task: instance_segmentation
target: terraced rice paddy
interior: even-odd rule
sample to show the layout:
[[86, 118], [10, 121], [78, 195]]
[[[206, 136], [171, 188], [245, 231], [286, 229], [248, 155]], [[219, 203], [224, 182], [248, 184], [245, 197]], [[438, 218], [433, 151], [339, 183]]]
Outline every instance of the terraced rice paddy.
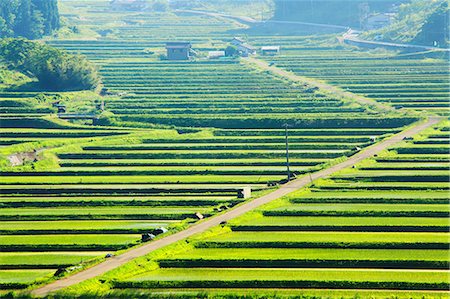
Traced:
[[[442, 185], [433, 185], [443, 174], [438, 166], [448, 167], [449, 160], [442, 161], [438, 153], [447, 149], [447, 144], [435, 145], [431, 151], [421, 144], [433, 143], [435, 139], [449, 140], [446, 127], [441, 126], [402, 144], [381, 155], [361, 163], [355, 168], [342, 171], [325, 180], [321, 180], [307, 189], [296, 192], [259, 210], [243, 216], [205, 236], [198, 236], [190, 240], [191, 248], [158, 260], [159, 269], [116, 282], [114, 286], [119, 289], [136, 288], [206, 288], [226, 290], [232, 288], [320, 288], [424, 290], [447, 290], [449, 286], [449, 232], [448, 181]], [[410, 168], [418, 167], [424, 171], [419, 174], [407, 176], [403, 171], [406, 159]], [[384, 174], [380, 172], [385, 168], [390, 169]], [[386, 183], [392, 184], [387, 189]]]
[[[250, 185], [256, 197], [285, 180], [285, 125], [289, 128], [290, 171], [294, 176], [301, 176], [328, 166], [400, 131], [419, 118], [416, 114], [381, 115], [357, 103], [274, 76], [234, 59], [208, 60], [202, 56], [191, 62], [171, 62], [160, 59], [166, 41], [189, 40], [200, 53], [223, 48], [243, 26], [224, 18], [178, 14], [119, 13], [108, 11], [108, 1], [66, 1], [65, 17], [91, 38], [82, 40], [59, 39], [46, 41], [52, 45], [86, 55], [99, 66], [105, 87], [121, 96], [105, 97], [106, 109], [111, 116], [108, 126], [89, 126], [57, 120], [51, 104], [37, 102], [38, 93], [7, 91], [0, 92], [0, 151], [10, 158], [22, 152], [28, 158], [2, 170], [0, 188], [0, 286], [4, 289], [22, 289], [38, 282], [47, 282], [60, 267], [75, 270], [101, 260], [108, 254], [140, 244], [141, 235], [162, 227], [174, 233], [197, 221], [196, 212], [208, 217], [246, 201], [237, 197], [238, 190]], [[111, 282], [112, 288], [127, 291], [145, 288], [160, 292], [189, 289], [220, 290], [253, 288], [285, 290], [298, 288], [359, 289], [444, 290], [448, 288], [449, 245], [448, 202], [449, 133], [447, 124], [433, 130], [356, 167], [315, 183], [310, 187], [214, 230], [206, 236], [195, 236], [180, 252], [157, 258], [154, 271], [146, 271], [156, 260], [151, 260], [141, 268]], [[282, 55], [269, 58], [278, 66], [312, 78], [317, 78], [403, 109], [448, 115], [448, 71], [443, 60], [366, 52], [338, 47], [326, 37], [249, 36], [250, 43], [259, 46], [273, 43], [282, 44]], [[105, 33], [101, 27], [112, 28]]]
[[[303, 76], [320, 79], [354, 93], [361, 94], [382, 103], [388, 104], [398, 109], [423, 111], [449, 116], [450, 92], [448, 85], [449, 67], [447, 58], [438, 58], [432, 59], [418, 55], [414, 56], [410, 54], [400, 55], [369, 53], [335, 47], [309, 48], [299, 49], [291, 45], [287, 45], [281, 56], [267, 58], [279, 67], [287, 69]], [[264, 39], [260, 40], [255, 39], [256, 44], [268, 41]]]
[[[124, 144], [121, 135], [115, 137], [120, 144], [109, 141], [107, 145], [90, 145], [77, 147], [74, 152], [64, 150], [57, 154], [60, 167], [50, 170], [11, 171], [2, 173], [1, 194], [1, 251], [7, 255], [0, 259], [0, 269], [22, 269], [26, 272], [36, 269], [55, 269], [100, 258], [108, 253], [138, 244], [142, 233], [150, 232], [159, 227], [175, 228], [194, 221], [196, 212], [207, 216], [244, 201], [235, 197], [238, 189], [250, 185], [255, 190], [267, 188], [267, 183], [275, 183], [285, 178], [283, 130], [246, 130], [247, 137], [235, 137], [236, 130], [217, 130], [204, 137], [198, 137], [194, 134], [186, 134], [176, 139], [159, 139], [141, 138], [138, 144]], [[370, 136], [382, 138], [398, 131], [400, 129], [373, 129], [361, 134], [354, 130], [325, 130], [304, 129], [292, 131], [291, 172], [299, 175], [320, 168], [327, 162], [339, 157], [353, 154], [356, 146], [363, 147], [372, 143]], [[41, 141], [46, 135], [41, 133], [38, 137]], [[51, 137], [57, 130], [48, 130]], [[35, 129], [25, 129], [32, 135]], [[35, 253], [37, 258], [27, 258]], [[319, 144], [312, 149], [315, 142]]]

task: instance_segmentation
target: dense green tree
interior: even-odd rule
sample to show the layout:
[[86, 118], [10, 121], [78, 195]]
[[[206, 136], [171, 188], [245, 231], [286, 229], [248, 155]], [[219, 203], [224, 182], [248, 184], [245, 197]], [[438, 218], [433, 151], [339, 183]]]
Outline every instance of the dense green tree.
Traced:
[[40, 0], [33, 0], [33, 4], [34, 4], [37, 10], [41, 12], [44, 20], [45, 20], [44, 25], [44, 34], [48, 35], [49, 34], [50, 34], [56, 29], [60, 27], [60, 21], [58, 9], [57, 2], [56, 0], [48, 0], [44, 1]]
[[424, 23], [417, 34], [412, 41], [414, 43], [426, 45], [430, 46], [445, 47], [449, 47], [450, 25], [450, 11], [448, 1], [442, 1], [439, 6], [431, 15], [426, 18]]
[[448, 0], [436, 0], [432, 1], [426, 0], [414, 0], [409, 3], [400, 6], [399, 10], [394, 22], [390, 25], [384, 28], [378, 30], [370, 31], [362, 35], [363, 38], [372, 39], [376, 36], [381, 36], [384, 41], [416, 44], [419, 45], [434, 46], [446, 48], [449, 47], [450, 21], [450, 13]]
[[52, 32], [60, 27], [59, 14], [57, 3], [57, 0], [9, 0], [7, 1], [0, 1], [0, 36], [3, 37], [25, 37], [31, 39], [36, 39], [41, 37], [46, 34], [51, 34]]
[[57, 49], [41, 43], [35, 42], [20, 38], [21, 39], [3, 39], [0, 43], [0, 56], [11, 68], [36, 77], [40, 84], [45, 88], [49, 90], [77, 90], [94, 89], [99, 85], [100, 81], [98, 73], [95, 67], [83, 56], [70, 54], [62, 50]]

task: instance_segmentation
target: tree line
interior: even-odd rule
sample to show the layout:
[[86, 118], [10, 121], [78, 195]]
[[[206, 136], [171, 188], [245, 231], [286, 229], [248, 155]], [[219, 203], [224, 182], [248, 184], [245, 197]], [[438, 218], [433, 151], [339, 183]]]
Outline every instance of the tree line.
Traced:
[[25, 37], [31, 39], [37, 39], [50, 34], [55, 30], [60, 29], [60, 18], [58, 9], [57, 0], [2, 0], [0, 3], [0, 37]]
[[36, 78], [44, 89], [55, 91], [78, 90], [95, 90], [100, 83], [100, 77], [95, 66], [82, 55], [74, 55], [39, 42], [35, 42], [22, 38], [8, 38], [0, 41], [0, 60], [7, 64], [9, 68], [14, 69], [27, 75]]

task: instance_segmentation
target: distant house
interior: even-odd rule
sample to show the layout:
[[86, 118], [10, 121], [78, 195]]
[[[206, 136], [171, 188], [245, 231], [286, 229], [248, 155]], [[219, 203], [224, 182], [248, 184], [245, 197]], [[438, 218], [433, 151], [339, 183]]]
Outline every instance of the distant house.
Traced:
[[256, 48], [253, 47], [248, 44], [245, 43], [238, 46], [237, 47], [238, 50], [241, 56], [246, 57], [256, 54]]
[[215, 59], [227, 56], [225, 55], [225, 51], [209, 51], [208, 54], [208, 58], [211, 59]]
[[238, 37], [234, 37], [231, 42], [232, 45], [237, 46], [244, 44], [245, 44], [245, 40], [242, 40], [244, 39]]
[[148, 2], [145, 0], [111, 0], [110, 5], [111, 9], [117, 11], [140, 11], [144, 10], [149, 7], [148, 6]]
[[167, 58], [169, 60], [189, 60], [192, 46], [190, 42], [168, 42], [167, 44], [166, 42]]
[[387, 26], [391, 24], [394, 18], [395, 14], [393, 13], [382, 13], [378, 14], [372, 15], [368, 17], [365, 23], [365, 30], [374, 30], [382, 28]]
[[280, 46], [264, 46], [261, 48], [261, 52], [263, 55], [270, 56], [278, 55], [280, 52]]
[[231, 41], [231, 44], [236, 47], [240, 55], [244, 57], [248, 57], [248, 56], [256, 54], [256, 49], [250, 45], [246, 43], [243, 39], [238, 37], [234, 37]]

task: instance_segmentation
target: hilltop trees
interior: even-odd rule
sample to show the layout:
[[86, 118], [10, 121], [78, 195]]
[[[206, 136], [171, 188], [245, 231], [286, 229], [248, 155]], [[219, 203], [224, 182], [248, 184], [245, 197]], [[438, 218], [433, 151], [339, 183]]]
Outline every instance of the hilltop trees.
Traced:
[[57, 0], [10, 0], [6, 1], [0, 1], [0, 37], [25, 37], [31, 39], [38, 39], [45, 35], [51, 34], [54, 30], [59, 29], [60, 25], [59, 13], [57, 4]]
[[0, 42], [0, 56], [9, 67], [29, 75], [36, 77], [41, 86], [49, 90], [61, 91], [62, 90], [93, 90], [99, 85], [100, 81], [98, 73], [96, 69], [84, 56], [68, 54], [67, 52], [54, 48], [44, 44], [23, 39], [5, 39]]

